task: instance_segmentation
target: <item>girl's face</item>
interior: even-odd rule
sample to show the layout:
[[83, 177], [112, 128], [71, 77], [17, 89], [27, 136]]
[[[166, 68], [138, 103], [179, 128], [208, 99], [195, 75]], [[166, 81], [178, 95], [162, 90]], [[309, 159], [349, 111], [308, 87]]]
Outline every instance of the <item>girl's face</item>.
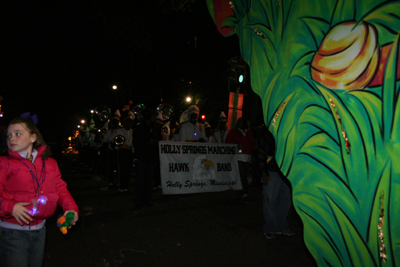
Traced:
[[33, 143], [35, 142], [37, 137], [36, 134], [31, 134], [25, 126], [25, 125], [21, 123], [16, 123], [18, 124], [10, 124], [7, 130], [7, 143], [8, 147], [11, 151], [18, 152], [26, 152], [30, 155], [32, 152], [33, 147]]

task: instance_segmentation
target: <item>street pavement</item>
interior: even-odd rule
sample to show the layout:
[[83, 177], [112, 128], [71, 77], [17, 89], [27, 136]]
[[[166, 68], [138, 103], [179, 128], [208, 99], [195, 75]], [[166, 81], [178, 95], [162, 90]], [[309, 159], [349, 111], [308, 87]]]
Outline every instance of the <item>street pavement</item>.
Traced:
[[237, 198], [237, 192], [231, 190], [223, 192], [182, 195], [163, 195], [160, 189], [154, 191], [152, 197], [153, 206], [146, 207], [138, 211], [134, 209], [133, 192], [134, 186], [134, 170], [132, 177], [129, 192], [121, 193], [116, 189], [105, 190], [106, 180], [99, 175], [95, 175], [81, 165], [77, 154], [71, 152], [63, 154], [61, 171], [70, 191], [80, 208], [80, 219], [64, 236], [56, 225], [57, 216], [62, 213], [62, 209], [57, 210], [54, 216], [46, 220], [47, 234], [44, 262], [42, 266], [194, 266], [316, 266], [303, 241], [303, 228], [300, 218], [292, 208], [287, 218], [291, 229], [296, 235], [289, 237], [280, 235], [269, 241], [263, 236], [262, 195], [261, 187], [249, 187], [250, 204]]

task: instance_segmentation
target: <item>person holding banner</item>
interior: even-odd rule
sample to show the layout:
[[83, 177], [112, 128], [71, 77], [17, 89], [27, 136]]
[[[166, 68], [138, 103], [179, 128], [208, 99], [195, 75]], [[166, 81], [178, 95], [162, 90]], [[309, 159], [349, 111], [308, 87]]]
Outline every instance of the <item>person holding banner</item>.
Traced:
[[255, 148], [255, 139], [252, 131], [248, 128], [246, 120], [245, 121], [242, 117], [237, 120], [236, 128], [232, 129], [227, 136], [225, 143], [238, 145], [238, 154], [237, 154], [239, 170], [240, 177], [242, 184], [243, 190], [239, 191], [239, 197], [244, 198], [248, 197], [248, 183], [247, 178], [249, 174], [252, 153]]
[[174, 136], [174, 141], [183, 142], [205, 142], [207, 141], [206, 132], [205, 128], [203, 124], [198, 123], [199, 114], [200, 112], [199, 108], [195, 105], [193, 105], [189, 107], [187, 111], [188, 115], [188, 121], [182, 123], [180, 128], [180, 132]]
[[218, 125], [212, 139], [212, 143], [225, 143], [225, 142], [227, 135], [227, 119], [225, 113], [222, 111], [220, 114]]

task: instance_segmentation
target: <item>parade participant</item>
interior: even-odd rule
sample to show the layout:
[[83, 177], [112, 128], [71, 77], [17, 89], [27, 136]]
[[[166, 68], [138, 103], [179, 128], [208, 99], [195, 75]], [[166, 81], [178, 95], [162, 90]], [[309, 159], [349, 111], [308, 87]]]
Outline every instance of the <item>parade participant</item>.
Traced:
[[226, 138], [228, 133], [227, 130], [227, 119], [225, 113], [222, 111], [220, 114], [220, 116], [217, 128], [213, 135], [212, 142], [215, 143], [225, 143]]
[[79, 135], [80, 139], [81, 139], [79, 144], [81, 145], [79, 152], [81, 162], [79, 162], [87, 167], [89, 166], [90, 156], [90, 135], [89, 128], [86, 123], [83, 123], [81, 127], [80, 133]]
[[75, 143], [75, 149], [77, 150], [81, 161], [83, 161], [83, 143], [83, 137], [85, 134], [83, 130], [82, 129], [78, 131], [78, 135], [76, 136]]
[[123, 138], [123, 143], [120, 147], [119, 151], [120, 167], [120, 175], [119, 192], [127, 192], [129, 187], [133, 162], [133, 155], [134, 149], [132, 145], [133, 131], [132, 126], [133, 128], [133, 123], [135, 116], [133, 112], [129, 111], [126, 116], [123, 120], [123, 127], [120, 131]]
[[152, 113], [149, 109], [145, 109], [141, 112], [143, 118], [141, 122], [135, 129], [135, 137], [133, 140], [133, 145], [135, 149], [135, 157], [137, 161], [135, 165], [136, 169], [136, 180], [134, 192], [134, 197], [136, 205], [134, 209], [141, 209], [143, 205], [151, 205], [151, 200], [152, 184], [157, 178], [157, 171], [159, 174], [159, 162], [158, 143], [160, 139], [160, 131], [155, 130], [155, 123], [156, 114]]
[[171, 135], [170, 122], [174, 114], [174, 110], [173, 106], [167, 103], [161, 103], [157, 108], [158, 115], [157, 116], [157, 121], [162, 125], [161, 128], [161, 140], [164, 141], [170, 141], [171, 139]]
[[92, 167], [93, 169], [93, 174], [101, 179], [102, 174], [106, 172], [107, 168], [106, 169], [106, 164], [107, 160], [106, 159], [107, 150], [103, 148], [103, 141], [102, 143], [104, 132], [100, 130], [96, 130], [94, 133], [94, 144], [93, 148], [94, 152], [93, 163]]
[[227, 136], [226, 143], [231, 144], [238, 144], [238, 154], [237, 156], [241, 182], [244, 189], [239, 192], [239, 197], [244, 198], [248, 197], [248, 183], [247, 178], [249, 175], [250, 166], [252, 153], [255, 148], [255, 140], [252, 131], [248, 127], [246, 122], [242, 117], [237, 120], [236, 128], [232, 129]]
[[131, 110], [131, 108], [129, 104], [124, 104], [126, 105], [123, 105], [121, 113], [121, 118], [126, 118], [127, 116], [131, 116], [127, 114], [130, 112], [134, 113]]
[[170, 122], [166, 122], [168, 123], [163, 124], [162, 128], [161, 126], [162, 141], [170, 141], [171, 130], [170, 127]]
[[207, 142], [211, 143], [213, 139], [213, 130], [211, 126], [208, 122], [204, 122], [205, 129], [206, 133]]
[[47, 218], [51, 217], [56, 209], [57, 203], [61, 205], [65, 215], [70, 212], [74, 213], [72, 224], [78, 220], [78, 207], [68, 190], [65, 182], [61, 179], [61, 175], [56, 161], [50, 157], [50, 149], [45, 143], [38, 129], [31, 119], [18, 117], [12, 120], [7, 129], [7, 136], [8, 156], [0, 156], [0, 255], [2, 267], [13, 266], [41, 266], [44, 252], [46, 233], [45, 223]]
[[161, 128], [161, 141], [170, 141], [170, 121], [164, 122], [164, 119], [161, 112], [158, 111], [158, 114], [156, 118], [157, 123], [160, 124]]
[[180, 131], [178, 135], [177, 133], [174, 138], [174, 141], [187, 142], [206, 142], [207, 139], [206, 134], [205, 128], [203, 124], [198, 123], [199, 114], [200, 110], [199, 109], [196, 105], [193, 105], [188, 108], [187, 113], [188, 117], [188, 121], [181, 123]]
[[264, 234], [267, 239], [272, 239], [276, 237], [276, 234], [282, 234], [288, 236], [292, 236], [295, 234], [288, 228], [287, 215], [291, 206], [291, 191], [288, 185], [289, 181], [284, 177], [277, 164], [275, 158], [275, 150], [276, 152], [274, 137], [264, 125], [260, 131], [260, 135], [258, 139], [259, 162], [261, 173], [261, 180], [263, 184], [263, 214], [265, 222], [264, 227]]
[[94, 163], [97, 151], [96, 148], [96, 144], [95, 140], [97, 131], [95, 127], [95, 124], [93, 118], [92, 118], [90, 122], [90, 124], [87, 130], [88, 138], [88, 142], [87, 140], [88, 146], [88, 158], [87, 162], [88, 168], [89, 170], [93, 170]]
[[103, 146], [107, 146], [107, 174], [109, 181], [109, 186], [114, 186], [115, 181], [114, 180], [114, 170], [117, 170], [117, 175], [119, 175], [119, 147], [115, 143], [115, 138], [119, 135], [121, 135], [120, 117], [122, 117], [118, 109], [110, 119], [109, 128], [105, 133], [103, 139]]

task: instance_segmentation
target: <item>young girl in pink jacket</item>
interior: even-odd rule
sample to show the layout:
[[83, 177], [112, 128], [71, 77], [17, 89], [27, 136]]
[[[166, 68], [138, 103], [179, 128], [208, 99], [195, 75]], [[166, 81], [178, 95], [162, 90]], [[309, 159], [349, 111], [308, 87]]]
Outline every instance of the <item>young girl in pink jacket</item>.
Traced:
[[18, 117], [12, 120], [7, 129], [7, 136], [8, 156], [0, 156], [0, 257], [2, 266], [41, 266], [44, 252], [45, 238], [45, 221], [54, 214], [58, 204], [63, 208], [65, 216], [68, 212], [74, 212], [73, 224], [78, 220], [78, 207], [67, 189], [67, 185], [61, 178], [61, 174], [55, 160], [49, 157], [50, 151], [44, 142], [40, 133], [32, 120]]

